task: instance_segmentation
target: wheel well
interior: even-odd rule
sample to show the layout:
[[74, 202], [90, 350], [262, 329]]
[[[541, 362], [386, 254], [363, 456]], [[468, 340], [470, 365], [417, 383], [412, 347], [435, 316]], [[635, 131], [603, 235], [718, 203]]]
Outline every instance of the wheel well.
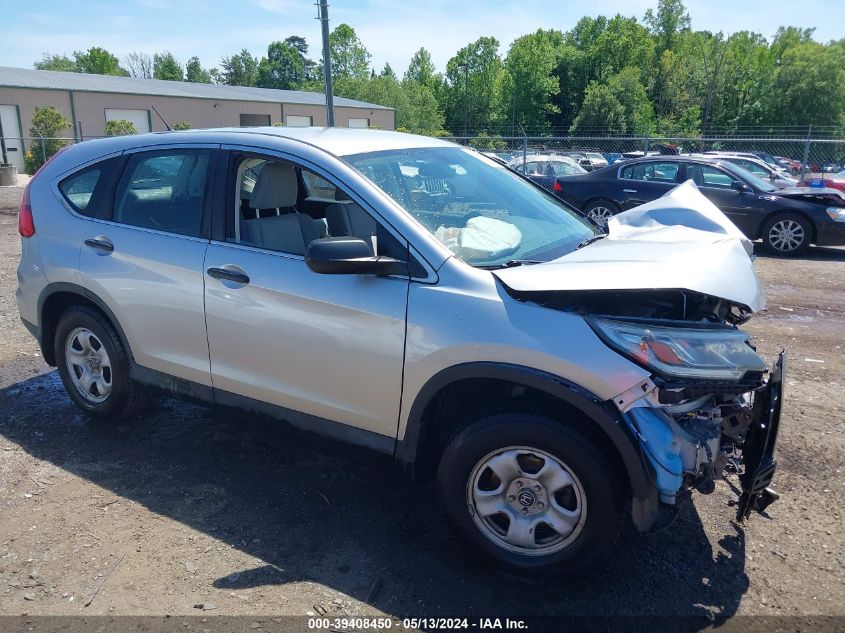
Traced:
[[584, 202], [582, 207], [582, 211], [586, 211], [591, 204], [600, 201], [608, 203], [618, 211], [621, 208], [618, 204], [608, 198], [600, 196], [595, 196], [590, 198]]
[[763, 228], [773, 217], [784, 215], [796, 215], [805, 219], [808, 223], [811, 229], [811, 242], [815, 244], [817, 237], [817, 228], [812, 218], [802, 211], [788, 210], [777, 210], [764, 217], [759, 226], [758, 234], [755, 239], [763, 239]]
[[606, 433], [583, 412], [571, 404], [542, 390], [516, 382], [497, 378], [467, 378], [450, 383], [439, 390], [431, 399], [423, 412], [421, 433], [414, 468], [414, 479], [422, 483], [432, 479], [444, 449], [453, 436], [478, 417], [509, 408], [517, 408], [522, 411], [546, 415], [563, 424], [571, 425], [594, 442], [607, 455], [615, 474], [628, 492], [630, 487], [620, 455]]
[[113, 325], [112, 320], [95, 302], [75, 292], [61, 291], [52, 294], [44, 300], [40, 317], [42, 355], [49, 366], [56, 366], [55, 351], [53, 343], [57, 325], [63, 314], [73, 307], [78, 306], [86, 306], [98, 312]]

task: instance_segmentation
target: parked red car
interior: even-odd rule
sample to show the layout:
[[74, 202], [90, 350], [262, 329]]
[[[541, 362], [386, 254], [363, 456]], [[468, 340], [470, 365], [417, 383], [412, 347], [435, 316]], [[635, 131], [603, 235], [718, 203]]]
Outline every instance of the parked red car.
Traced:
[[845, 170], [838, 173], [824, 176], [820, 178], [807, 178], [802, 185], [810, 187], [818, 187], [836, 189], [845, 192]]

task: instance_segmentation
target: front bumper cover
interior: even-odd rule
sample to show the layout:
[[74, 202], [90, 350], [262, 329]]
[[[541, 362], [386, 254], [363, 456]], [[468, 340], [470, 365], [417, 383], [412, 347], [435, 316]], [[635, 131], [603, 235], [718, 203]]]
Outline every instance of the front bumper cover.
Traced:
[[756, 391], [754, 399], [753, 416], [743, 448], [744, 471], [740, 476], [742, 491], [737, 508], [737, 520], [742, 521], [748, 517], [753, 509], [762, 513], [770, 504], [778, 499], [778, 495], [769, 488], [777, 466], [774, 456], [782, 409], [785, 360], [785, 352], [782, 351], [772, 370], [768, 382]]

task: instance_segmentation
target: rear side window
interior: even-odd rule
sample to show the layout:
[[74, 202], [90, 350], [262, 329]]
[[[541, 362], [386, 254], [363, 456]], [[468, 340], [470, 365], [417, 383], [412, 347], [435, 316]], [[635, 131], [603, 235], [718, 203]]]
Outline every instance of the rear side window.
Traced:
[[203, 212], [208, 187], [212, 152], [205, 150], [172, 150], [174, 151], [137, 154], [130, 157], [116, 193], [113, 220], [123, 224], [164, 231], [183, 235], [201, 236]]
[[101, 177], [101, 169], [97, 168], [93, 168], [74, 175], [66, 179], [60, 183], [59, 187], [62, 193], [74, 210], [83, 215], [93, 215], [86, 212], [88, 208], [95, 189]]
[[621, 175], [623, 179], [669, 183], [676, 182], [678, 170], [678, 162], [648, 162], [627, 166], [622, 170]]
[[107, 159], [88, 167], [69, 176], [60, 182], [58, 187], [63, 197], [75, 212], [88, 217], [105, 217], [110, 214], [111, 191], [116, 173], [116, 167], [119, 163], [120, 159], [116, 157]]

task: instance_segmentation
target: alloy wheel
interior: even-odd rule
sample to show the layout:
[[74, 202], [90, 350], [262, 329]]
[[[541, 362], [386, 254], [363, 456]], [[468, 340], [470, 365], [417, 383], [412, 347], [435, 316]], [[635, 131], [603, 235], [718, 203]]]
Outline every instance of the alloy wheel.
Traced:
[[575, 474], [562, 462], [543, 450], [523, 446], [498, 449], [487, 455], [476, 464], [467, 483], [467, 499], [468, 509], [476, 525], [487, 538], [500, 547], [519, 554], [533, 556], [547, 555], [562, 550], [573, 542], [583, 530], [587, 515], [586, 498], [583, 487]]
[[609, 220], [613, 215], [612, 210], [604, 206], [596, 206], [588, 210], [587, 216], [601, 228], [606, 228]]
[[801, 224], [791, 219], [783, 219], [774, 223], [769, 231], [768, 238], [769, 242], [774, 249], [781, 252], [786, 253], [794, 251], [803, 244], [806, 237], [805, 231]]
[[112, 372], [111, 361], [103, 344], [95, 334], [87, 328], [80, 327], [72, 330], [66, 339], [65, 354], [67, 368], [72, 384], [83, 398], [93, 404], [99, 404], [105, 401], [111, 392], [112, 386]]

